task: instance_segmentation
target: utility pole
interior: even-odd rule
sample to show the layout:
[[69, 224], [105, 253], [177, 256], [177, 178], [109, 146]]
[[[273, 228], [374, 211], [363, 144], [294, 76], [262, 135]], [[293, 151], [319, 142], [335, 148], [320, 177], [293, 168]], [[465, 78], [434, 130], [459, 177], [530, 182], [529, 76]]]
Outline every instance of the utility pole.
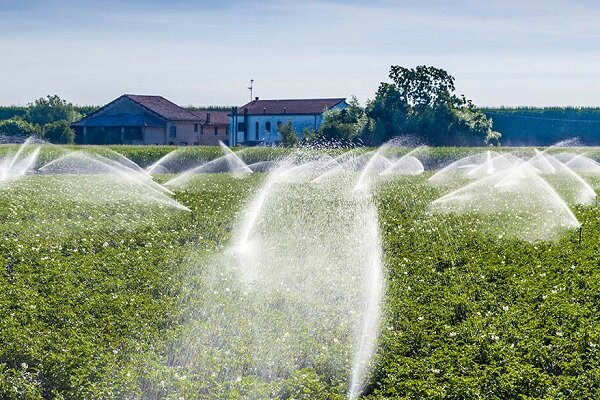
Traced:
[[251, 79], [250, 82], [250, 87], [249, 85], [248, 89], [250, 92], [250, 101], [254, 100], [253, 99], [253, 85], [254, 79]]

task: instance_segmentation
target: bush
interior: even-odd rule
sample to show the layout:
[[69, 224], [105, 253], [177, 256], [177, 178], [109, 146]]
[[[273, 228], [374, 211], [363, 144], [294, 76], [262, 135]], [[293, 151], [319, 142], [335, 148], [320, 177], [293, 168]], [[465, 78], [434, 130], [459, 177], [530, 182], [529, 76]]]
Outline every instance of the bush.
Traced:
[[17, 136], [26, 136], [39, 135], [40, 131], [39, 126], [30, 123], [20, 118], [11, 118], [11, 119], [0, 121], [0, 135]]
[[49, 123], [64, 120], [71, 122], [81, 118], [83, 116], [78, 113], [73, 105], [65, 100], [56, 95], [51, 96], [49, 95], [45, 98], [40, 98], [34, 101], [34, 103], [30, 104], [26, 114], [26, 119], [30, 122], [43, 126]]
[[58, 121], [46, 124], [43, 129], [43, 135], [45, 139], [53, 143], [64, 144], [70, 144], [74, 143], [75, 136], [75, 132], [70, 126], [70, 122], [62, 120], [64, 121]]
[[292, 147], [296, 146], [298, 142], [298, 138], [293, 128], [291, 120], [286, 123], [279, 125], [277, 128], [278, 132], [281, 136], [282, 140], [282, 145], [286, 147]]

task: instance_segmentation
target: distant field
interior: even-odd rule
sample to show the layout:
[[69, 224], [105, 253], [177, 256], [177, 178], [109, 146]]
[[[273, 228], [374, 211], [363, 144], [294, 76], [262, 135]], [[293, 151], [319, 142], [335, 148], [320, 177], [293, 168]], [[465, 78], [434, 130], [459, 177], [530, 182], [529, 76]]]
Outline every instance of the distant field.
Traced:
[[[45, 163], [69, 151], [84, 151], [111, 156], [110, 152], [114, 151], [128, 158], [142, 167], [147, 167], [169, 153], [177, 150], [176, 159], [184, 166], [190, 167], [223, 156], [223, 150], [217, 146], [178, 147], [174, 146], [132, 146], [122, 145], [94, 146], [90, 145], [82, 146], [65, 146], [43, 145], [37, 165], [41, 166]], [[423, 163], [427, 169], [434, 169], [439, 168], [459, 158], [489, 150], [500, 152], [509, 152], [519, 156], [528, 156], [534, 154], [534, 147], [428, 147], [419, 152], [417, 156]], [[248, 164], [263, 161], [279, 159], [288, 155], [298, 149], [262, 147], [236, 147], [232, 149]], [[572, 152], [584, 153], [593, 158], [600, 159], [600, 147], [558, 147], [550, 150], [551, 153]], [[328, 150], [304, 149], [302, 151], [335, 156], [353, 149], [332, 149]], [[390, 147], [384, 154], [396, 155], [405, 154], [415, 148], [401, 147]], [[17, 151], [18, 145], [0, 145], [0, 156]], [[375, 150], [375, 148], [358, 148], [353, 151], [364, 153]]]

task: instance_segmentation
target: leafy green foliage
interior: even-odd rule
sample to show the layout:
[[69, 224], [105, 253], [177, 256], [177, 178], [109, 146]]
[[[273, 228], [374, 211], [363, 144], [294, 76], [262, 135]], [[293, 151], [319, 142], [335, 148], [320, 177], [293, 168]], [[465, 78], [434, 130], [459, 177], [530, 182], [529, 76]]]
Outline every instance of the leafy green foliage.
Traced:
[[213, 105], [199, 106], [190, 105], [183, 107], [184, 108], [191, 111], [214, 111], [231, 112], [233, 106], [219, 105]]
[[422, 177], [401, 179], [383, 185], [378, 192], [380, 222], [389, 270], [386, 307], [387, 320], [383, 323], [378, 360], [370, 388], [371, 398], [422, 398], [445, 399], [472, 398], [597, 398], [600, 393], [600, 382], [596, 367], [600, 360], [596, 297], [600, 289], [600, 276], [595, 255], [598, 250], [598, 206], [577, 207], [575, 211], [584, 228], [584, 242], [579, 246], [576, 232], [568, 233], [557, 242], [530, 243], [493, 237], [485, 233], [485, 224], [475, 216], [432, 216], [427, 213], [427, 203], [439, 195], [437, 190], [427, 186]]
[[40, 135], [41, 132], [38, 126], [30, 123], [20, 118], [15, 117], [7, 120], [0, 121], [0, 134], [10, 136], [25, 136]]
[[494, 121], [494, 129], [502, 133], [502, 144], [511, 146], [520, 145], [551, 145], [566, 139], [579, 138], [584, 145], [600, 145], [600, 108], [594, 107], [545, 107], [541, 108], [525, 107], [502, 107], [498, 108], [482, 108], [486, 116]]
[[[26, 119], [27, 111], [34, 105], [30, 104], [27, 106], [0, 106], [0, 121], [3, 120], [10, 119], [14, 117], [20, 117]], [[100, 106], [89, 106], [73, 105], [75, 111], [83, 116], [85, 116], [98, 109]]]
[[72, 122], [82, 117], [82, 115], [77, 112], [74, 105], [56, 95], [49, 95], [45, 98], [39, 98], [30, 104], [26, 114], [26, 118], [30, 123], [42, 126], [57, 121], [65, 121]]
[[365, 139], [369, 144], [378, 145], [396, 136], [409, 135], [416, 136], [429, 145], [478, 145], [498, 142], [499, 134], [492, 131], [492, 124], [482, 112], [476, 109], [472, 102], [463, 96], [459, 97], [454, 94], [454, 78], [442, 69], [420, 65], [411, 70], [400, 66], [392, 66], [389, 76], [393, 83], [381, 83], [374, 100], [367, 105], [367, 114], [375, 123], [375, 127]]
[[[175, 195], [178, 200], [193, 210], [194, 216], [152, 205], [142, 207], [126, 202], [93, 206], [60, 196], [62, 176], [30, 176], [0, 191], [0, 399], [87, 399], [162, 398], [201, 398], [207, 384], [223, 398], [342, 399], [345, 383], [331, 382], [327, 370], [318, 370], [309, 365], [286, 378], [282, 390], [273, 394], [259, 376], [245, 376], [233, 393], [224, 374], [205, 378], [181, 369], [170, 356], [189, 328], [187, 321], [202, 315], [202, 293], [212, 290], [198, 266], [223, 249], [244, 204], [262, 182], [260, 173], [242, 179], [217, 174], [196, 177], [193, 185]], [[366, 397], [370, 399], [399, 398], [463, 399], [468, 398], [545, 398], [594, 399], [600, 396], [600, 276], [597, 255], [600, 250], [600, 208], [596, 205], [575, 207], [576, 216], [583, 224], [583, 241], [579, 245], [576, 231], [568, 233], [558, 241], [533, 243], [490, 236], [479, 217], [429, 214], [427, 204], [441, 193], [425, 183], [427, 176], [395, 178], [377, 187], [376, 197], [387, 270], [385, 313], [379, 347]], [[114, 147], [148, 164], [168, 152], [172, 147]], [[471, 148], [436, 148], [431, 158], [450, 160], [481, 150]], [[288, 149], [257, 149], [245, 156], [264, 159], [285, 154]], [[184, 157], [215, 157], [219, 149], [198, 147]], [[228, 355], [202, 353], [203, 347], [193, 348], [205, 360]], [[86, 147], [101, 152], [102, 147]]]
[[28, 107], [22, 106], [0, 106], [0, 121], [10, 119], [17, 117], [24, 118], [26, 114], [27, 108]]
[[292, 122], [288, 121], [287, 123], [282, 123], [277, 126], [277, 130], [282, 139], [282, 145], [285, 147], [295, 147], [298, 143], [298, 137], [296, 133], [293, 128]]
[[64, 121], [57, 121], [46, 124], [43, 129], [44, 135], [44, 139], [52, 143], [63, 144], [74, 144], [75, 134], [74, 130], [70, 126], [70, 122], [62, 120]]
[[1, 191], [0, 214], [2, 238], [0, 246], [0, 343], [0, 397], [11, 399], [61, 398], [120, 399], [140, 393], [140, 379], [152, 379], [139, 359], [146, 355], [151, 359], [177, 325], [182, 309], [180, 304], [181, 282], [190, 265], [185, 262], [192, 245], [195, 250], [212, 249], [225, 240], [237, 209], [254, 185], [249, 181], [244, 185], [231, 185], [236, 180], [226, 176], [209, 177], [209, 181], [178, 195], [181, 201], [190, 204], [197, 218], [151, 205], [144, 207], [128, 203], [100, 205], [81, 203], [61, 197], [62, 180], [74, 178], [35, 176]]
[[326, 110], [323, 115], [323, 121], [313, 140], [320, 141], [326, 140], [347, 143], [356, 142], [360, 140], [364, 130], [368, 128], [368, 119], [365, 114], [364, 109], [360, 105], [357, 99], [353, 96], [348, 103], [348, 107], [344, 109], [338, 109]]

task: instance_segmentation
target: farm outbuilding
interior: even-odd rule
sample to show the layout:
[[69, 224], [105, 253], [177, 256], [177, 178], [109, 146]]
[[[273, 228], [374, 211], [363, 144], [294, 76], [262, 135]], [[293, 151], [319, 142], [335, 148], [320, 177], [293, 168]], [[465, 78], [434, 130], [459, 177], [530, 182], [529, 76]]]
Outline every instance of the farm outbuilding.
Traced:
[[187, 110], [161, 96], [151, 95], [139, 95], [125, 94], [114, 100], [82, 119], [72, 124], [76, 132], [76, 142], [80, 144], [132, 144], [188, 146], [193, 145], [215, 145], [220, 141], [227, 141], [228, 119], [226, 112], [212, 111], [195, 111]]

